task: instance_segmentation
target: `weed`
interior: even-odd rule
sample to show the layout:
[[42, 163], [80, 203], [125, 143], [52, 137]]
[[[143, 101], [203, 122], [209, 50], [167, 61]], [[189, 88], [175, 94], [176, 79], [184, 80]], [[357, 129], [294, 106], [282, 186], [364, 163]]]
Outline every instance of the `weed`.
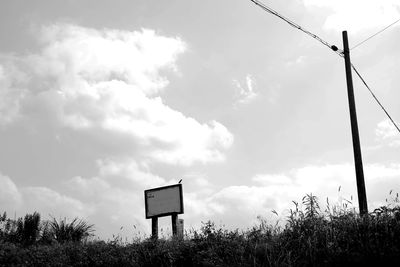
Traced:
[[[400, 265], [400, 207], [395, 196], [390, 204], [376, 209], [367, 216], [360, 217], [348, 201], [331, 206], [328, 199], [326, 209], [322, 212], [317, 198], [309, 193], [302, 200], [302, 207], [295, 201], [284, 227], [269, 224], [264, 218], [258, 217], [259, 223], [246, 230], [227, 230], [209, 221], [205, 222], [199, 230], [190, 230], [183, 239], [135, 239], [130, 243], [122, 242], [118, 234], [114, 239], [107, 242], [96, 240], [80, 243], [93, 232], [93, 226], [75, 218], [70, 224], [65, 219], [60, 221], [55, 220], [39, 224], [40, 216], [33, 214], [17, 220], [8, 220], [5, 213], [0, 218], [0, 266], [22, 266], [64, 266], [68, 265], [87, 266], [335, 266], [378, 265]], [[42, 240], [53, 240], [47, 243]]]
[[55, 240], [61, 243], [70, 241], [75, 242], [79, 242], [88, 237], [92, 235], [94, 225], [89, 224], [84, 221], [77, 218], [73, 219], [69, 224], [65, 219], [58, 221], [54, 218], [49, 224], [50, 228], [49, 232], [53, 236]]

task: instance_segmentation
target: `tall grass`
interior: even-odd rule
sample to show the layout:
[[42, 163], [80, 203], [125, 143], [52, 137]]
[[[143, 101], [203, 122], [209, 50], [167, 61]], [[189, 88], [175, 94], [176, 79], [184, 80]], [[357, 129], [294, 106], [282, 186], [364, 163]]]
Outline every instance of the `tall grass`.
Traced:
[[1, 240], [4, 240], [12, 242], [16, 242], [21, 243], [25, 245], [30, 245], [38, 241], [40, 234], [41, 227], [40, 222], [40, 214], [36, 212], [32, 214], [28, 214], [23, 218], [19, 218], [18, 220], [14, 220], [7, 218], [7, 214], [4, 212], [0, 217], [0, 236]]
[[65, 219], [59, 221], [53, 218], [52, 221], [41, 221], [40, 214], [36, 212], [32, 214], [28, 214], [23, 218], [19, 218], [15, 220], [8, 218], [5, 212], [0, 217], [0, 242], [7, 242], [25, 246], [42, 243], [50, 244], [56, 242], [60, 243], [72, 241], [73, 242], [80, 242], [92, 235], [94, 226], [76, 218], [69, 222]]
[[[182, 239], [161, 239], [157, 241], [151, 239], [139, 240], [123, 244], [115, 241], [67, 242], [57, 240], [50, 245], [34, 245], [26, 246], [4, 239], [1, 234], [0, 249], [0, 265], [51, 265], [108, 266], [295, 266], [352, 266], [372, 264], [385, 266], [391, 264], [396, 265], [400, 264], [400, 207], [395, 202], [377, 209], [366, 216], [360, 217], [353, 208], [343, 205], [327, 205], [323, 211], [320, 207], [320, 203], [314, 195], [310, 194], [304, 197], [299, 205], [296, 201], [287, 219], [286, 225], [282, 226], [269, 224], [265, 219], [260, 218], [259, 223], [247, 230], [228, 230], [217, 226], [211, 221], [205, 222], [199, 230], [193, 230]], [[72, 225], [78, 226], [77, 221]], [[57, 227], [62, 228], [59, 222]]]
[[50, 235], [52, 235], [56, 241], [60, 242], [60, 243], [72, 241], [75, 242], [80, 242], [88, 237], [94, 232], [93, 225], [86, 222], [77, 218], [73, 219], [69, 224], [66, 219], [58, 221], [54, 219], [50, 222], [48, 224]]

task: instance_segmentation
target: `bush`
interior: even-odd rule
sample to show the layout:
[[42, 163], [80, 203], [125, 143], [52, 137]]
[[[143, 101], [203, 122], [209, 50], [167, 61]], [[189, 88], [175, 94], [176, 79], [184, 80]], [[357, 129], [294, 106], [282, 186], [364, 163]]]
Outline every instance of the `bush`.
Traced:
[[54, 218], [49, 224], [50, 229], [48, 230], [49, 234], [53, 236], [55, 240], [61, 243], [70, 241], [75, 242], [80, 242], [92, 235], [94, 225], [88, 224], [84, 221], [77, 218], [75, 218], [72, 222], [68, 223], [66, 219], [58, 221]]
[[24, 219], [20, 218], [16, 220], [8, 219], [5, 211], [1, 217], [0, 215], [0, 236], [1, 240], [7, 241], [9, 242], [20, 243], [24, 245], [31, 245], [35, 243], [40, 237], [41, 226], [40, 223], [40, 217], [39, 213], [35, 212], [33, 214], [29, 214], [25, 215]]
[[19, 218], [15, 220], [8, 218], [5, 212], [0, 217], [0, 241], [29, 246], [37, 243], [44, 244], [52, 244], [56, 242], [62, 243], [65, 242], [82, 242], [92, 235], [94, 231], [94, 226], [76, 218], [68, 223], [66, 219], [58, 221], [55, 218], [51, 221], [40, 222], [40, 213], [35, 212], [32, 214], [28, 214], [23, 218]]
[[[197, 231], [193, 231], [183, 239], [136, 240], [130, 244], [121, 244], [115, 241], [106, 242], [102, 241], [80, 242], [90, 235], [93, 226], [76, 219], [68, 224], [65, 219], [59, 222], [55, 220], [41, 226], [38, 237], [38, 222], [41, 218], [34, 214], [17, 221], [8, 220], [5, 215], [0, 217], [0, 266], [131, 266], [343, 266], [400, 264], [400, 206], [386, 206], [375, 210], [367, 216], [361, 217], [352, 209], [345, 206], [328, 207], [323, 213], [316, 197], [311, 194], [305, 196], [302, 201], [304, 209], [300, 209], [298, 203], [294, 201], [295, 207], [291, 212], [285, 226], [270, 225], [260, 217], [260, 223], [252, 228], [244, 231], [235, 230], [231, 231], [218, 227], [212, 222], [208, 221]], [[54, 242], [44, 242], [46, 236]]]

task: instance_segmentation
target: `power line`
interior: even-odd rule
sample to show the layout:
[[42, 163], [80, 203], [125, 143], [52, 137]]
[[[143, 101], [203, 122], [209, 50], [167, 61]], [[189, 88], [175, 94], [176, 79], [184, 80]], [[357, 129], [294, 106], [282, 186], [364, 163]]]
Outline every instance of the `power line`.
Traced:
[[350, 50], [354, 49], [359, 46], [366, 42], [377, 35], [381, 33], [395, 24], [400, 21], [400, 19], [399, 19], [395, 21], [381, 30], [374, 34], [369, 37], [363, 41], [359, 43], [350, 49]]
[[398, 131], [400, 134], [400, 130], [399, 128], [392, 118], [389, 114], [384, 107], [377, 98], [375, 94], [373, 93], [371, 89], [363, 78], [357, 70], [353, 64], [351, 64], [352, 68], [356, 73], [361, 80], [369, 91], [375, 100], [379, 105], [385, 113], [395, 127]]
[[[291, 26], [305, 33], [318, 41], [332, 50], [337, 54], [342, 57], [344, 57], [344, 53], [343, 50], [339, 50], [335, 45], [332, 45], [315, 34], [314, 34], [302, 27], [298, 24], [283, 16], [273, 9], [269, 7], [257, 0], [250, 0], [265, 11], [283, 20]], [[400, 134], [400, 129], [391, 117], [384, 107], [377, 98], [368, 85], [356, 69], [353, 64], [351, 64], [352, 68], [356, 73], [367, 88], [373, 97], [399, 132]], [[380, 31], [368, 38], [351, 49], [353, 49], [358, 46], [390, 27], [399, 21], [399, 19], [386, 27]]]
[[302, 27], [298, 24], [280, 14], [276, 11], [257, 0], [249, 0], [251, 1], [265, 11], [283, 20], [291, 26], [299, 30], [313, 38], [321, 43], [326, 46], [340, 56], [343, 57], [343, 51], [339, 50], [335, 45], [332, 45], [317, 35], [309, 31]]

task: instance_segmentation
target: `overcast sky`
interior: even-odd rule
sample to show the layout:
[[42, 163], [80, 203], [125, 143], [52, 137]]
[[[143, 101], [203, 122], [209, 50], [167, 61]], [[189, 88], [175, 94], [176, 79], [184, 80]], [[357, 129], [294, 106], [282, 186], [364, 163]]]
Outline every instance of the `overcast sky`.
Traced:
[[[45, 218], [82, 218], [95, 225], [98, 237], [108, 238], [113, 235], [131, 236], [150, 232], [150, 221], [145, 219], [143, 190], [171, 184], [183, 179], [185, 214], [179, 216], [185, 219], [186, 228], [199, 228], [201, 221], [214, 220], [218, 226], [246, 228], [256, 223], [258, 215], [273, 220], [273, 209], [284, 219], [292, 202], [311, 192], [319, 197], [324, 208], [327, 196], [332, 204], [351, 198], [357, 207], [351, 134], [343, 59], [315, 40], [264, 11], [248, 0], [172, 0], [168, 1], [142, 0], [40, 0], [34, 1], [0, 0], [0, 207], [12, 216], [21, 216], [36, 210]], [[348, 30], [350, 48], [400, 18], [399, 0], [266, 0], [263, 2], [330, 43], [342, 48], [342, 30]], [[369, 210], [391, 200], [390, 190], [400, 193], [400, 137], [357, 77], [353, 74]], [[400, 59], [400, 22], [350, 52], [352, 61], [396, 121], [400, 122]], [[169, 231], [170, 218], [164, 218], [159, 226]]]

